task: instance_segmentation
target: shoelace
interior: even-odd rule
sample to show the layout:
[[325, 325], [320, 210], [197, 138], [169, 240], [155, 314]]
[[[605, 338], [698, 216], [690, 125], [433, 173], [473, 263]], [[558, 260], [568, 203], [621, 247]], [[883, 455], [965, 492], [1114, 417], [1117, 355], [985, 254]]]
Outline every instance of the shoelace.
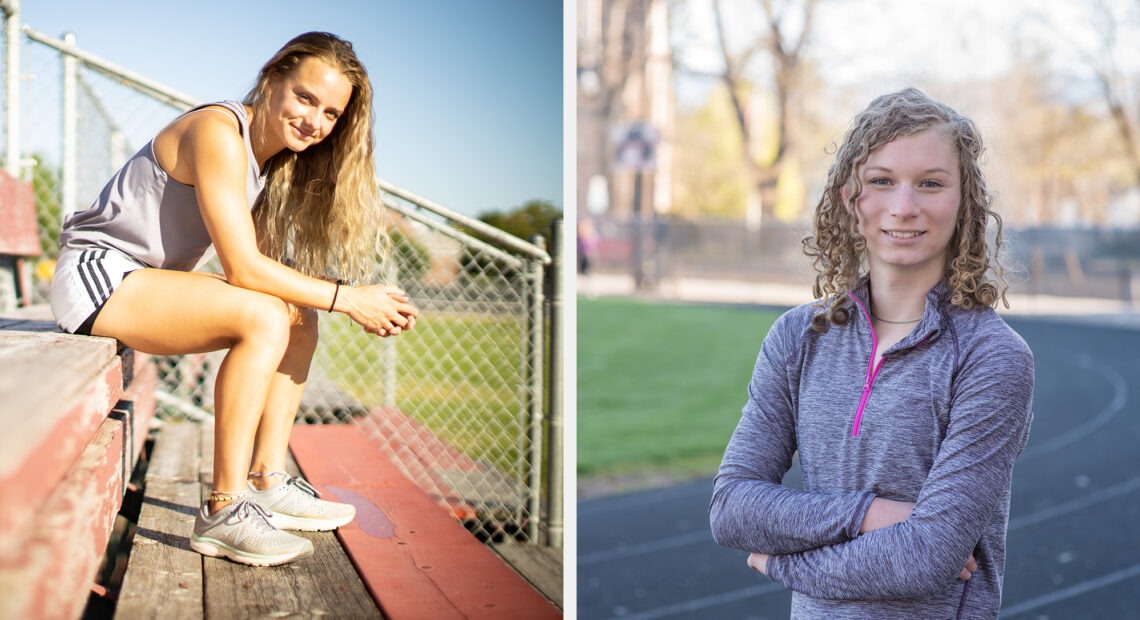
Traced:
[[320, 493], [309, 483], [301, 477], [293, 477], [287, 481], [287, 484], [291, 484], [298, 487], [305, 492], [315, 497], [320, 497]]
[[[240, 520], [252, 519], [253, 523], [259, 523], [273, 530], [277, 529], [270, 520], [273, 514], [255, 502], [247, 500], [243, 500], [237, 506], [233, 514]], [[255, 517], [257, 516], [263, 517], [260, 520]], [[252, 510], [256, 515], [249, 514]]]
[[248, 476], [265, 478], [279, 475], [285, 477], [285, 484], [291, 484], [299, 488], [313, 497], [320, 497], [320, 493], [304, 479], [300, 477], [294, 477], [283, 471], [277, 471], [273, 472], [249, 472]]

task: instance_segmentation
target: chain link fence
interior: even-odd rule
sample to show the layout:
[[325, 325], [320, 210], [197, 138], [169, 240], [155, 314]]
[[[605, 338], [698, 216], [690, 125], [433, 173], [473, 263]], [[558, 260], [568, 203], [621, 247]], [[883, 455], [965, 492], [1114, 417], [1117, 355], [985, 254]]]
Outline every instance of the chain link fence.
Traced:
[[[802, 239], [811, 232], [810, 224], [770, 223], [754, 230], [736, 220], [648, 218], [639, 225], [629, 217], [606, 215], [589, 216], [593, 239], [590, 261], [593, 272], [639, 275], [650, 288], [677, 278], [717, 279], [798, 285], [808, 292], [815, 276], [809, 258], [804, 255]], [[1135, 306], [1140, 295], [1140, 227], [1016, 228], [1008, 226], [1003, 229], [1002, 261], [1012, 294], [1116, 299]], [[639, 237], [642, 248], [640, 253], [633, 251]], [[634, 256], [640, 256], [641, 264], [634, 264]]]
[[[557, 514], [549, 514], [550, 497], [561, 492], [560, 468], [547, 467], [551, 449], [546, 447], [547, 414], [549, 314], [548, 274], [554, 261], [540, 245], [526, 243], [386, 183], [381, 198], [388, 207], [392, 258], [376, 268], [376, 280], [403, 286], [423, 313], [416, 329], [397, 338], [375, 338], [341, 315], [321, 315], [321, 337], [297, 423], [357, 425], [417, 484], [483, 540], [561, 544], [560, 501], [553, 500]], [[59, 41], [25, 28], [21, 36], [19, 95], [20, 179], [33, 187], [43, 253], [34, 263], [34, 303], [47, 302], [62, 213], [88, 208], [115, 170], [192, 101], [134, 81], [131, 74], [82, 52], [69, 41]], [[222, 353], [159, 358], [159, 418], [168, 421], [200, 420], [212, 414], [213, 384]], [[216, 259], [203, 268], [217, 271]]]

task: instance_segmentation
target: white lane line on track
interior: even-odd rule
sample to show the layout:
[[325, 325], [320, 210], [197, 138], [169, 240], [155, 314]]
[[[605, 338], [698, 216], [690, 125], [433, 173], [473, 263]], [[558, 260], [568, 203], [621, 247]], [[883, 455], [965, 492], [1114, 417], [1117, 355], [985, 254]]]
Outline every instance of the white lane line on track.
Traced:
[[631, 614], [616, 616], [611, 620], [651, 620], [657, 618], [705, 609], [728, 603], [764, 595], [774, 592], [784, 590], [784, 586], [778, 583], [770, 582], [764, 584], [705, 597], [698, 598]]
[[1038, 523], [1089, 507], [1094, 504], [1140, 490], [1140, 475], [1123, 482], [1105, 488], [1081, 497], [1010, 519], [1007, 530], [1012, 531]]
[[1078, 441], [1104, 426], [1123, 411], [1128, 401], [1128, 385], [1124, 378], [1113, 368], [1099, 362], [1086, 354], [1077, 358], [1077, 366], [1101, 375], [1110, 383], [1114, 391], [1113, 398], [1107, 407], [1085, 422], [1051, 439], [1029, 446], [1020, 457], [1019, 463], [1048, 454]]
[[1091, 592], [1136, 577], [1140, 577], [1140, 564], [1136, 564], [1129, 567], [1046, 594], [1002, 609], [1000, 616], [1004, 618], [1013, 617], [1039, 608], [1054, 603]]
[[[688, 495], [694, 495], [697, 487], [691, 483], [682, 483], [675, 486], [618, 496], [580, 502], [578, 506], [579, 517], [586, 515], [592, 515], [637, 507], [641, 507], [666, 501], [670, 501]], [[702, 492], [707, 499], [712, 497], [712, 486], [709, 482], [706, 492], [702, 486]]]
[[591, 553], [579, 556], [577, 562], [578, 566], [602, 563], [611, 560], [669, 549], [701, 542], [713, 542], [711, 534], [707, 529], [671, 537], [620, 547], [610, 550]]

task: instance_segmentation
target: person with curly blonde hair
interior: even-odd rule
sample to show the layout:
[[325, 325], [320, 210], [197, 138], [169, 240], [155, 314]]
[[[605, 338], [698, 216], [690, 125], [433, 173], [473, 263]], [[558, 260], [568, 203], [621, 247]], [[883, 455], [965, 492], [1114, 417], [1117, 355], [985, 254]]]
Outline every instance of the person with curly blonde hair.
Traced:
[[[354, 519], [354, 506], [320, 499], [311, 485], [284, 472], [289, 438], [318, 339], [317, 310], [345, 313], [372, 335], [395, 336], [414, 327], [419, 313], [402, 290], [389, 285], [369, 285], [378, 257], [380, 206], [374, 175], [371, 83], [351, 44], [330, 33], [312, 32], [293, 38], [264, 65], [244, 102], [222, 101], [199, 106], [173, 120], [116, 173], [90, 209], [74, 214], [65, 222], [51, 300], [57, 322], [67, 332], [117, 338], [124, 346], [160, 356], [227, 350], [215, 384], [215, 448], [212, 493], [200, 508], [189, 543], [195, 551], [252, 565], [277, 565], [313, 554], [311, 541], [281, 530], [331, 530]], [[212, 245], [225, 275], [194, 271]]]
[[[1006, 292], [999, 260], [1001, 220], [993, 210], [980, 164], [983, 142], [973, 122], [914, 88], [878, 97], [854, 119], [836, 153], [804, 247], [816, 270], [814, 301], [782, 314], [765, 338], [748, 388], [748, 398], [715, 480], [709, 518], [714, 537], [722, 545], [749, 552], [748, 566], [793, 590], [793, 618], [996, 618], [1000, 607], [1013, 464], [1027, 442], [1032, 415], [1033, 361], [1030, 349], [993, 309]], [[803, 490], [781, 484], [796, 454], [803, 472]], [[994, 252], [990, 250], [986, 226], [994, 220]]]

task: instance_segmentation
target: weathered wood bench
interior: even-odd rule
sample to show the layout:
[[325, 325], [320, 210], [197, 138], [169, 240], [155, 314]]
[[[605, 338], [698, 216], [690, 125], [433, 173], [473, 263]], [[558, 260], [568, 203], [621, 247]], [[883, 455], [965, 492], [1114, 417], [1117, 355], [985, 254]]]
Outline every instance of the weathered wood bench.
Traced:
[[32, 282], [30, 268], [27, 259], [41, 255], [41, 245], [32, 185], [13, 178], [5, 170], [0, 170], [0, 237], [0, 311], [30, 305]]
[[13, 328], [52, 330], [51, 321], [6, 320], [0, 333], [0, 528], [0, 618], [77, 618], [84, 612], [132, 473], [144, 443], [154, 406], [155, 371], [150, 359], [119, 348], [114, 340], [69, 335], [51, 331], [25, 331]]
[[[119, 618], [229, 618], [330, 615], [348, 618], [561, 618], [561, 559], [559, 550], [541, 550], [525, 545], [485, 546], [414, 484], [354, 425], [298, 426], [293, 433], [291, 471], [302, 474], [328, 497], [356, 504], [359, 518], [336, 532], [302, 533], [314, 542], [315, 556], [280, 567], [254, 568], [196, 554], [187, 544], [196, 513], [212, 479], [213, 427], [207, 424], [165, 422], [149, 433], [153, 441], [142, 486], [142, 507], [128, 537], [129, 559], [121, 586], [104, 593]], [[50, 321], [0, 320], [0, 587], [0, 618], [79, 618], [89, 601], [110, 534], [155, 411], [155, 365], [150, 358], [119, 349], [115, 340], [58, 334]]]
[[[117, 618], [188, 618], [310, 617], [325, 615], [350, 618], [377, 618], [382, 616], [333, 533], [300, 533], [314, 541], [315, 555], [304, 560], [277, 567], [253, 568], [220, 559], [203, 557], [189, 548], [189, 538], [198, 509], [208, 492], [212, 475], [213, 425], [185, 422], [164, 424], [158, 432], [146, 475], [144, 497], [127, 569], [116, 606]], [[296, 474], [295, 464], [288, 467]]]
[[333, 533], [300, 533], [314, 541], [315, 556], [283, 566], [252, 568], [198, 555], [189, 548], [187, 539], [202, 498], [208, 493], [212, 470], [213, 427], [188, 422], [165, 424], [157, 436], [145, 483], [145, 496], [127, 570], [117, 604], [116, 617], [211, 618], [285, 617], [329, 615], [348, 618], [561, 618], [560, 609], [464, 529], [451, 515], [405, 478], [355, 427], [347, 425], [299, 426], [293, 430], [291, 472], [302, 474], [327, 497], [355, 504], [358, 519]]

